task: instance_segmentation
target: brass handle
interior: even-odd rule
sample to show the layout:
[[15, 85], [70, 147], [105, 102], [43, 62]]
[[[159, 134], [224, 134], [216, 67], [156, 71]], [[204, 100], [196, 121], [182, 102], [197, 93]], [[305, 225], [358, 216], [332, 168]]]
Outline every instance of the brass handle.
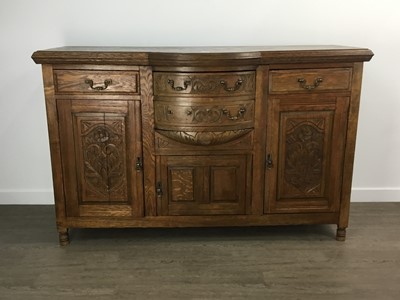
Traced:
[[188, 86], [191, 84], [191, 80], [187, 80], [183, 82], [183, 87], [177, 86], [176, 88], [175, 85], [174, 80], [170, 79], [168, 79], [168, 83], [174, 91], [183, 91], [187, 90]]
[[104, 80], [104, 86], [94, 86], [93, 80], [89, 79], [88, 79], [84, 81], [86, 82], [85, 83], [89, 85], [92, 90], [103, 91], [101, 90], [105, 90], [109, 87], [108, 86], [112, 84], [112, 80], [110, 79], [108, 79]]
[[300, 87], [301, 87], [307, 90], [312, 90], [318, 87], [323, 81], [323, 79], [319, 77], [314, 80], [314, 84], [312, 85], [308, 85], [306, 84], [306, 80], [303, 78], [298, 78], [298, 83], [299, 81]]
[[220, 83], [223, 87], [225, 91], [229, 92], [233, 92], [238, 90], [241, 86], [243, 84], [243, 80], [239, 79], [235, 82], [235, 83], [233, 87], [229, 87], [227, 86], [227, 82], [225, 80], [221, 80]]
[[228, 119], [233, 120], [238, 120], [238, 119], [243, 117], [246, 111], [246, 108], [243, 106], [241, 106], [236, 115], [236, 116], [231, 115], [230, 111], [224, 108], [225, 109], [222, 109], [223, 114], [227, 116]]

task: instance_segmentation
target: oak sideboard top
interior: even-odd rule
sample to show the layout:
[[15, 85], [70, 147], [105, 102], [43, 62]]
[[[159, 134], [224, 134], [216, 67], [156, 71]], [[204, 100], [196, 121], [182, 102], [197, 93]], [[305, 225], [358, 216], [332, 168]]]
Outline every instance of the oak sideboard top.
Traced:
[[373, 57], [373, 52], [366, 48], [360, 48], [343, 46], [319, 45], [314, 45], [310, 46], [255, 46], [233, 47], [114, 47], [63, 47], [36, 51], [32, 56], [33, 60], [39, 64], [78, 64], [82, 63], [89, 64], [113, 64], [136, 65], [168, 65], [172, 63], [176, 65], [184, 65], [188, 64], [193, 65], [232, 63], [236, 65], [250, 64], [254, 65], [278, 63], [334, 62], [347, 62], [368, 61]]

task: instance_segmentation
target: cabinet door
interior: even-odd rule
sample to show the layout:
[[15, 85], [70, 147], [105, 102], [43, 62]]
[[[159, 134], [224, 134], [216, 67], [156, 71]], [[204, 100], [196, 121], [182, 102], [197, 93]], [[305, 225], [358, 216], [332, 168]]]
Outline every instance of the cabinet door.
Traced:
[[58, 100], [57, 105], [59, 117], [61, 151], [64, 177], [67, 216], [141, 216], [143, 212], [143, 183], [140, 163], [141, 159], [140, 114], [140, 102], [136, 101], [68, 100]]
[[269, 116], [267, 132], [266, 196], [265, 211], [270, 213], [279, 212], [310, 212], [314, 211], [327, 212], [333, 212], [338, 211], [340, 200], [340, 188], [343, 165], [342, 165], [346, 133], [349, 98], [315, 94], [313, 95], [291, 95], [271, 97], [269, 101]]
[[227, 155], [223, 156], [162, 156], [160, 159], [160, 173], [162, 193], [159, 195], [161, 202], [161, 215], [204, 215], [227, 214], [245, 214], [246, 210], [246, 203], [250, 197], [251, 163], [251, 156], [243, 155]]

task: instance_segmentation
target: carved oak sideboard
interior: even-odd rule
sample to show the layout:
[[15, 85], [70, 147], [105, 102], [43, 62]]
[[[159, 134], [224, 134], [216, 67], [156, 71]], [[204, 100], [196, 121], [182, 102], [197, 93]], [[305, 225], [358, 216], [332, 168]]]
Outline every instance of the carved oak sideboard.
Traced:
[[57, 223], [61, 246], [69, 243], [69, 228], [137, 227], [252, 226], [290, 224], [337, 224], [337, 240], [344, 240], [348, 223], [352, 173], [363, 64], [374, 55], [369, 49], [337, 46], [297, 47], [141, 48], [107, 48], [67, 47], [38, 51], [33, 54], [34, 61], [42, 66], [52, 165]]

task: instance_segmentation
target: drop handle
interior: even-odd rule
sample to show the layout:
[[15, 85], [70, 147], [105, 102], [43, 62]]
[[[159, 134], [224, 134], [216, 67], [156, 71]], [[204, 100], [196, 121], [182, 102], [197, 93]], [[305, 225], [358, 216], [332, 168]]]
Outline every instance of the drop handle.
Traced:
[[243, 84], [243, 80], [242, 79], [238, 79], [235, 83], [233, 87], [228, 87], [228, 85], [226, 81], [225, 80], [221, 80], [220, 83], [224, 89], [225, 91], [229, 92], [233, 92], [239, 90], [239, 89], [242, 85]]
[[167, 83], [169, 84], [174, 91], [183, 91], [187, 90], [188, 86], [191, 85], [191, 80], [187, 80], [183, 82], [183, 87], [179, 86], [175, 86], [175, 84], [174, 80], [170, 79], [168, 79]]
[[310, 91], [316, 88], [323, 82], [323, 78], [319, 77], [315, 79], [313, 84], [311, 85], [307, 85], [307, 81], [303, 78], [298, 78], [299, 85], [303, 88]]
[[244, 115], [246, 112], [246, 108], [243, 106], [241, 106], [236, 114], [237, 115], [231, 115], [230, 111], [229, 110], [224, 108], [223, 107], [222, 112], [229, 120], [233, 120], [234, 121], [244, 117]]
[[87, 79], [86, 78], [85, 83], [89, 85], [89, 87], [93, 90], [100, 91], [105, 90], [112, 84], [112, 80], [110, 79], [105, 79], [103, 83], [105, 85], [101, 86], [94, 86], [94, 84], [93, 80], [89, 79]]
[[273, 162], [271, 154], [268, 154], [267, 157], [266, 161], [266, 165], [267, 169], [272, 169], [273, 165]]

